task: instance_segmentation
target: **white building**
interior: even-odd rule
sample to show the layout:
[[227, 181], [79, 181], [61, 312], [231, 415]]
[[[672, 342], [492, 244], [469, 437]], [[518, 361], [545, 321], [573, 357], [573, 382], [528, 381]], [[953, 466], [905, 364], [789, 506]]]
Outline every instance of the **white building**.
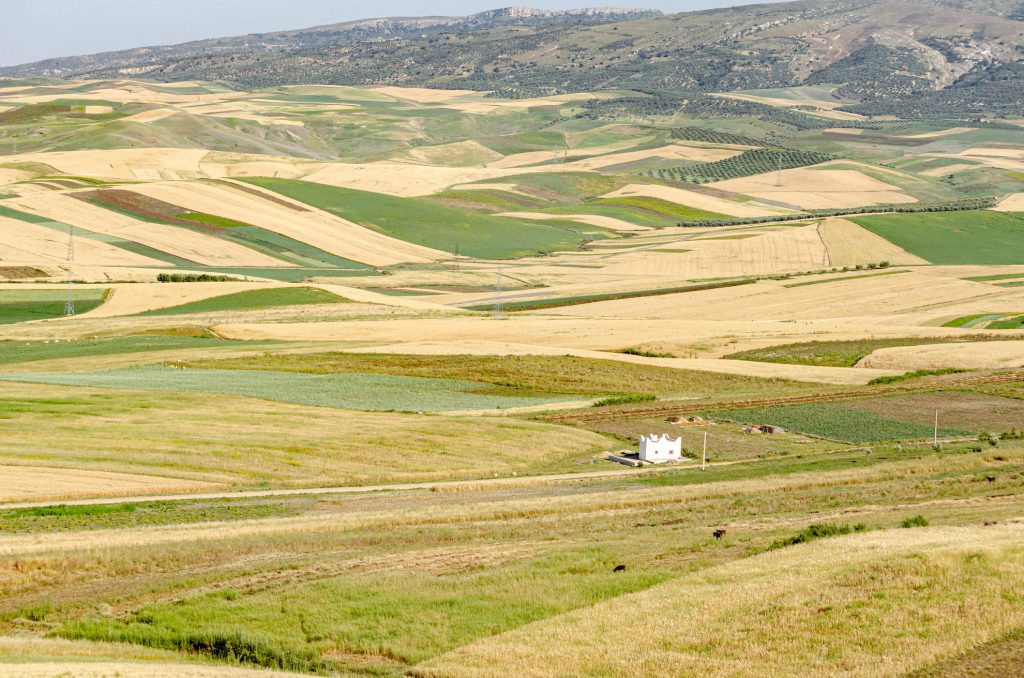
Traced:
[[670, 439], [667, 434], [662, 436], [653, 435], [640, 437], [640, 448], [639, 459], [644, 462], [653, 463], [662, 463], [672, 461], [678, 461], [682, 459], [682, 438]]

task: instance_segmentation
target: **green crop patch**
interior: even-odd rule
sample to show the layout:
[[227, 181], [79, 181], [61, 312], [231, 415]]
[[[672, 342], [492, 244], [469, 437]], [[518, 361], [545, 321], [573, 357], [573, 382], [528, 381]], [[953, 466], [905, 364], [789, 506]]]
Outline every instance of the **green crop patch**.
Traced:
[[[53, 319], [64, 315], [69, 293], [65, 290], [56, 288], [51, 290], [0, 290], [0, 324], [10, 324], [36, 320]], [[106, 289], [81, 289], [72, 291], [71, 296], [76, 313], [84, 313], [97, 307], [106, 299]]]
[[[851, 408], [840, 404], [822, 403], [708, 412], [710, 416], [750, 425], [772, 425], [818, 437], [853, 444], [887, 441], [927, 439], [933, 435], [933, 427], [926, 424], [883, 416], [870, 411]], [[939, 434], [944, 437], [969, 436], [970, 431], [940, 427]]]
[[[187, 210], [163, 201], [126, 190], [108, 189], [76, 193], [74, 197], [115, 212], [153, 223], [183, 227], [230, 241], [292, 265], [365, 270], [365, 265], [335, 255], [303, 242], [288, 237], [273, 231], [221, 216]], [[186, 266], [194, 262], [184, 262]]]
[[368, 228], [405, 241], [448, 252], [459, 251], [466, 256], [495, 259], [506, 259], [564, 250], [576, 250], [586, 241], [610, 236], [609, 232], [601, 228], [588, 226], [583, 231], [564, 225], [548, 224], [487, 215], [458, 209], [427, 200], [397, 197], [294, 180], [262, 178], [249, 178], [243, 180], [360, 224]]
[[431, 412], [505, 408], [548, 404], [572, 399], [564, 396], [524, 397], [492, 394], [493, 386], [484, 383], [460, 380], [371, 374], [345, 373], [324, 375], [252, 370], [188, 369], [161, 366], [146, 366], [96, 372], [66, 373], [31, 373], [0, 376], [0, 380], [8, 381], [151, 391], [212, 393], [242, 396], [320, 407], [375, 411], [408, 411]]
[[79, 358], [167, 351], [184, 349], [222, 347], [260, 347], [273, 346], [275, 342], [248, 342], [218, 339], [211, 336], [204, 337], [163, 335], [139, 335], [135, 336], [53, 342], [35, 341], [31, 342], [17, 341], [0, 341], [0, 364], [5, 365], [70, 358]]
[[426, 356], [341, 353], [328, 353], [264, 355], [186, 363], [188, 369], [253, 370], [279, 371], [322, 375], [352, 373], [367, 373], [462, 380], [487, 383], [492, 386], [491, 392], [524, 395], [557, 393], [599, 396], [624, 394], [631, 388], [661, 394], [703, 394], [776, 390], [794, 384], [741, 376], [684, 370], [623, 362], [566, 356], [517, 356], [499, 359], [488, 356]]
[[261, 290], [252, 290], [214, 297], [177, 306], [153, 310], [140, 314], [144, 316], [160, 316], [239, 311], [249, 311], [291, 306], [345, 303], [353, 303], [342, 297], [319, 289], [287, 287]]
[[1015, 264], [1021, 261], [1020, 252], [1024, 250], [1024, 214], [974, 210], [972, 211], [874, 215], [852, 218], [854, 222], [900, 247], [934, 264], [947, 265], [990, 264]]
[[656, 198], [646, 197], [596, 198], [581, 205], [565, 206], [544, 209], [539, 211], [552, 214], [592, 214], [617, 218], [628, 222], [655, 227], [672, 225], [681, 221], [717, 220], [727, 218], [726, 215], [698, 209]]
[[[75, 622], [63, 627], [58, 634], [68, 638], [125, 642], [218, 656], [218, 648], [232, 648], [230, 657], [263, 666], [320, 672], [342, 669], [342, 665], [323, 665], [320, 655], [325, 647], [345, 647], [349, 652], [390, 664], [387, 676], [408, 663], [415, 663], [477, 639], [489, 637], [548, 617], [644, 589], [666, 580], [670, 575], [665, 567], [656, 565], [614, 573], [613, 566], [621, 556], [613, 546], [601, 545], [519, 559], [486, 568], [462, 568], [439, 576], [423, 571], [362, 573], [243, 594], [228, 590], [188, 598], [177, 604], [151, 604], [122, 621], [99, 620]], [[248, 630], [242, 637], [230, 630], [241, 626]], [[543, 591], [545, 595], [524, 595], [524, 591]], [[300, 629], [295, 619], [309, 620]], [[218, 637], [220, 642], [199, 642]]]

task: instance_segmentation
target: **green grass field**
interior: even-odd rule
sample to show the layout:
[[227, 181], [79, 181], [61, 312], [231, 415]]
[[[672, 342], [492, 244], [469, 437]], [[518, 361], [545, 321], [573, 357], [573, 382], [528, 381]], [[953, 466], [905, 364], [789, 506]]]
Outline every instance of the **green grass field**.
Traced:
[[241, 342], [198, 336], [179, 336], [151, 334], [144, 335], [55, 342], [33, 341], [0, 341], [0, 364], [6, 365], [71, 358], [83, 358], [126, 355], [173, 350], [218, 347], [248, 347], [256, 348], [273, 346], [273, 342]]
[[0, 380], [88, 387], [236, 395], [320, 407], [383, 411], [412, 411], [435, 412], [532, 406], [558, 402], [571, 398], [551, 395], [545, 397], [493, 395], [488, 384], [461, 380], [350, 373], [322, 375], [252, 370], [182, 369], [160, 366], [145, 366], [98, 372], [52, 373], [28, 373], [0, 376]]
[[[769, 424], [827, 439], [854, 444], [884, 441], [925, 439], [933, 435], [933, 427], [926, 424], [884, 416], [868, 411], [826, 403], [719, 411], [708, 412], [711, 416], [746, 424], [757, 425]], [[972, 435], [970, 431], [941, 427], [938, 435], [945, 437], [957, 437]]]
[[978, 264], [1007, 264], [1020, 263], [1019, 253], [1024, 246], [1024, 215], [983, 210], [975, 211], [877, 215], [850, 218], [854, 222], [910, 252], [934, 264], [955, 265]]
[[187, 363], [189, 369], [246, 370], [264, 370], [322, 375], [360, 373], [462, 380], [491, 384], [495, 393], [546, 394], [570, 394], [582, 396], [600, 396], [636, 392], [652, 394], [684, 394], [688, 395], [757, 392], [771, 387], [777, 391], [781, 388], [796, 389], [807, 388], [795, 383], [773, 384], [766, 380], [732, 375], [682, 370], [614, 361], [563, 356], [512, 356], [505, 358], [482, 356], [427, 356], [348, 353], [310, 353], [306, 354], [265, 355]]
[[457, 209], [426, 200], [396, 197], [293, 180], [261, 178], [250, 178], [245, 181], [311, 205], [398, 239], [449, 252], [459, 251], [465, 256], [495, 259], [506, 259], [562, 250], [575, 251], [583, 241], [608, 236], [607, 230], [588, 226], [576, 231], [567, 226], [497, 217]]
[[282, 307], [342, 303], [351, 303], [346, 299], [325, 291], [313, 288], [302, 288], [288, 287], [284, 288], [253, 290], [220, 296], [176, 306], [152, 310], [139, 315], [146, 316], [160, 316], [239, 311], [251, 311]]
[[628, 222], [655, 227], [668, 226], [680, 222], [728, 218], [724, 215], [702, 210], [655, 198], [645, 197], [599, 198], [579, 205], [548, 208], [541, 210], [552, 214], [592, 214], [617, 218]]
[[[838, 367], [852, 367], [865, 357], [875, 351], [883, 348], [944, 343], [955, 343], [980, 340], [979, 337], [935, 337], [931, 338], [909, 338], [873, 339], [846, 341], [819, 341], [780, 345], [736, 353], [724, 356], [729, 359], [776, 363], [829, 366]], [[960, 326], [947, 323], [949, 327]]]
[[[0, 324], [10, 324], [29, 321], [51, 319], [64, 316], [68, 292], [64, 289], [55, 288], [51, 290], [0, 290]], [[72, 297], [76, 313], [85, 313], [99, 306], [106, 298], [106, 289], [79, 289], [72, 292]]]

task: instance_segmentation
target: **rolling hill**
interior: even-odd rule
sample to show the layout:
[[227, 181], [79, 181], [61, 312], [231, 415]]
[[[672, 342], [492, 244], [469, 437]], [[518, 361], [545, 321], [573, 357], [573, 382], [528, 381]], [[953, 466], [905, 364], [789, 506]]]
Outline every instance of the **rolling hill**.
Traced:
[[647, 12], [582, 11], [570, 14], [508, 9], [460, 19], [374, 20], [296, 31], [57, 60], [0, 70], [0, 76], [25, 77], [49, 76], [101, 78], [143, 77], [169, 82], [216, 80], [247, 88], [292, 84], [402, 85], [487, 90], [508, 97], [615, 89], [685, 92], [711, 92], [795, 86], [801, 84], [842, 83], [839, 93], [856, 113], [935, 117], [936, 112], [959, 116], [1015, 113], [1022, 109], [1024, 13], [1019, 2], [923, 2], [919, 0], [804, 0], [665, 15]]

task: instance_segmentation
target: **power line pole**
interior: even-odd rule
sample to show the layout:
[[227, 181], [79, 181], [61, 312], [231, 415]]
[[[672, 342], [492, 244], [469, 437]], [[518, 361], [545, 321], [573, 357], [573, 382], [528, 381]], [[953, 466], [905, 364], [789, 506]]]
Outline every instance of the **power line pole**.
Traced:
[[503, 315], [502, 284], [502, 270], [500, 266], [496, 274], [495, 295], [495, 302], [493, 312], [493, 317], [496, 319], [502, 319]]
[[702, 467], [702, 471], [706, 470], [707, 460], [707, 448], [708, 434], [705, 430], [703, 437]]
[[934, 432], [933, 443], [936, 447], [938, 444], [938, 425], [939, 413], [937, 408], [935, 412], [934, 427]]
[[75, 259], [74, 238], [74, 226], [69, 224], [69, 237], [67, 255], [67, 294], [64, 313], [66, 317], [75, 315], [73, 274], [72, 267]]

